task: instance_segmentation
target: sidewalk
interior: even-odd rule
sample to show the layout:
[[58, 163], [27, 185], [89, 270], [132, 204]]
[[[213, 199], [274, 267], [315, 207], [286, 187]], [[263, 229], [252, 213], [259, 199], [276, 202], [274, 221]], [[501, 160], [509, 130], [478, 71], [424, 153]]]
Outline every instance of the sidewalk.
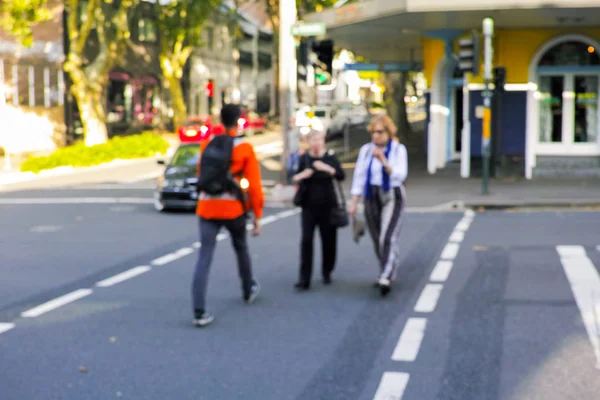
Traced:
[[[411, 166], [406, 184], [407, 198], [407, 208], [414, 210], [424, 209], [435, 210], [457, 210], [467, 208], [485, 208], [492, 209], [496, 208], [531, 207], [600, 207], [600, 180], [596, 179], [567, 178], [548, 178], [531, 180], [519, 179], [489, 180], [489, 195], [482, 195], [482, 182], [480, 178], [463, 179], [456, 172], [456, 176], [449, 176], [443, 173], [430, 176], [423, 167]], [[270, 202], [291, 204], [295, 191], [293, 186], [277, 186], [268, 193]], [[352, 175], [352, 170], [347, 170], [347, 179], [344, 185], [346, 195], [348, 199]]]

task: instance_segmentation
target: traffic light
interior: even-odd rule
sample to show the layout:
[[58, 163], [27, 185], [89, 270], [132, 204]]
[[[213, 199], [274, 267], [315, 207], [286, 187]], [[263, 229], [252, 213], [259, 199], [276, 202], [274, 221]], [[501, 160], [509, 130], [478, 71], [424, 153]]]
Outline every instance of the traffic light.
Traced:
[[321, 41], [314, 41], [312, 46], [312, 50], [315, 54], [317, 58], [318, 62], [315, 69], [315, 78], [318, 83], [325, 83], [328, 79], [327, 77], [332, 75], [333, 71], [332, 65], [334, 56], [334, 48], [332, 40], [323, 40]]
[[474, 30], [469, 38], [459, 39], [458, 66], [463, 73], [471, 72], [474, 76], [479, 76], [480, 58], [480, 43], [478, 33]]

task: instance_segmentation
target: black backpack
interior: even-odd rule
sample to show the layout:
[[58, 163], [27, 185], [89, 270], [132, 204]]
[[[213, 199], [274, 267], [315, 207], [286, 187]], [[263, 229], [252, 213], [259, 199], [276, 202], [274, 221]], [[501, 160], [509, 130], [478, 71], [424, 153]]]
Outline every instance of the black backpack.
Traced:
[[206, 193], [210, 195], [218, 195], [227, 192], [235, 192], [239, 187], [234, 179], [230, 169], [235, 137], [228, 135], [219, 135], [212, 138], [205, 148], [201, 155], [200, 168], [200, 175], [198, 179], [197, 186], [198, 190]]

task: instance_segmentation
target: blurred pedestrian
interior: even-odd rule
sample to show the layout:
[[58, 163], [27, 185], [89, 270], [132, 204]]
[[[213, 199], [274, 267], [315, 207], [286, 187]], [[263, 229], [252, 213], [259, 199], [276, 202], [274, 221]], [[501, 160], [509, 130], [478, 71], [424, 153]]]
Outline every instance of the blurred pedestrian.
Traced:
[[345, 178], [345, 173], [336, 155], [331, 151], [327, 151], [325, 147], [325, 133], [313, 129], [307, 136], [308, 140], [308, 149], [300, 159], [298, 170], [292, 180], [300, 185], [294, 202], [302, 208], [301, 225], [300, 267], [299, 280], [295, 285], [296, 290], [303, 291], [308, 290], [311, 284], [313, 265], [313, 245], [315, 228], [319, 226], [322, 248], [322, 272], [323, 282], [328, 286], [331, 282], [331, 275], [335, 267], [337, 250], [337, 237], [338, 221], [334, 221], [335, 215], [335, 210], [345, 206], [340, 198], [341, 183]]
[[397, 129], [390, 117], [386, 115], [379, 115], [372, 119], [368, 127], [372, 140], [361, 147], [356, 163], [351, 190], [352, 199], [349, 211], [351, 216], [355, 217], [360, 199], [364, 198], [364, 209], [367, 227], [371, 235], [380, 266], [379, 276], [375, 286], [379, 288], [382, 296], [386, 296], [391, 291], [391, 283], [396, 277], [399, 261], [399, 241], [406, 199], [404, 184], [408, 171], [408, 159], [406, 147], [397, 140], [396, 135]]
[[253, 210], [253, 235], [258, 236], [261, 231], [260, 219], [263, 213], [264, 199], [261, 181], [260, 166], [252, 145], [242, 140], [237, 131], [240, 108], [236, 105], [226, 104], [221, 111], [221, 120], [225, 129], [225, 135], [215, 135], [201, 144], [201, 155], [198, 167], [199, 178], [198, 187], [200, 191], [197, 212], [199, 220], [201, 246], [195, 272], [192, 290], [194, 314], [194, 324], [199, 327], [209, 325], [214, 318], [205, 308], [209, 269], [212, 263], [219, 231], [223, 226], [229, 231], [237, 259], [238, 271], [241, 280], [243, 302], [252, 303], [258, 295], [260, 287], [254, 276], [247, 241], [247, 213]]

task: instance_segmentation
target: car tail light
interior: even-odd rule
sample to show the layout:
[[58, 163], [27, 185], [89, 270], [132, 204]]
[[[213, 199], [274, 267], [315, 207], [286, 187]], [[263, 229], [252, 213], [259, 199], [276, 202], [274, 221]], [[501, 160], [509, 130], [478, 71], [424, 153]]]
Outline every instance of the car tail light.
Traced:
[[190, 137], [197, 136], [198, 134], [198, 132], [194, 129], [189, 129], [185, 131], [185, 136]]
[[200, 130], [202, 134], [206, 134], [208, 132], [209, 128], [206, 126], [202, 126]]

